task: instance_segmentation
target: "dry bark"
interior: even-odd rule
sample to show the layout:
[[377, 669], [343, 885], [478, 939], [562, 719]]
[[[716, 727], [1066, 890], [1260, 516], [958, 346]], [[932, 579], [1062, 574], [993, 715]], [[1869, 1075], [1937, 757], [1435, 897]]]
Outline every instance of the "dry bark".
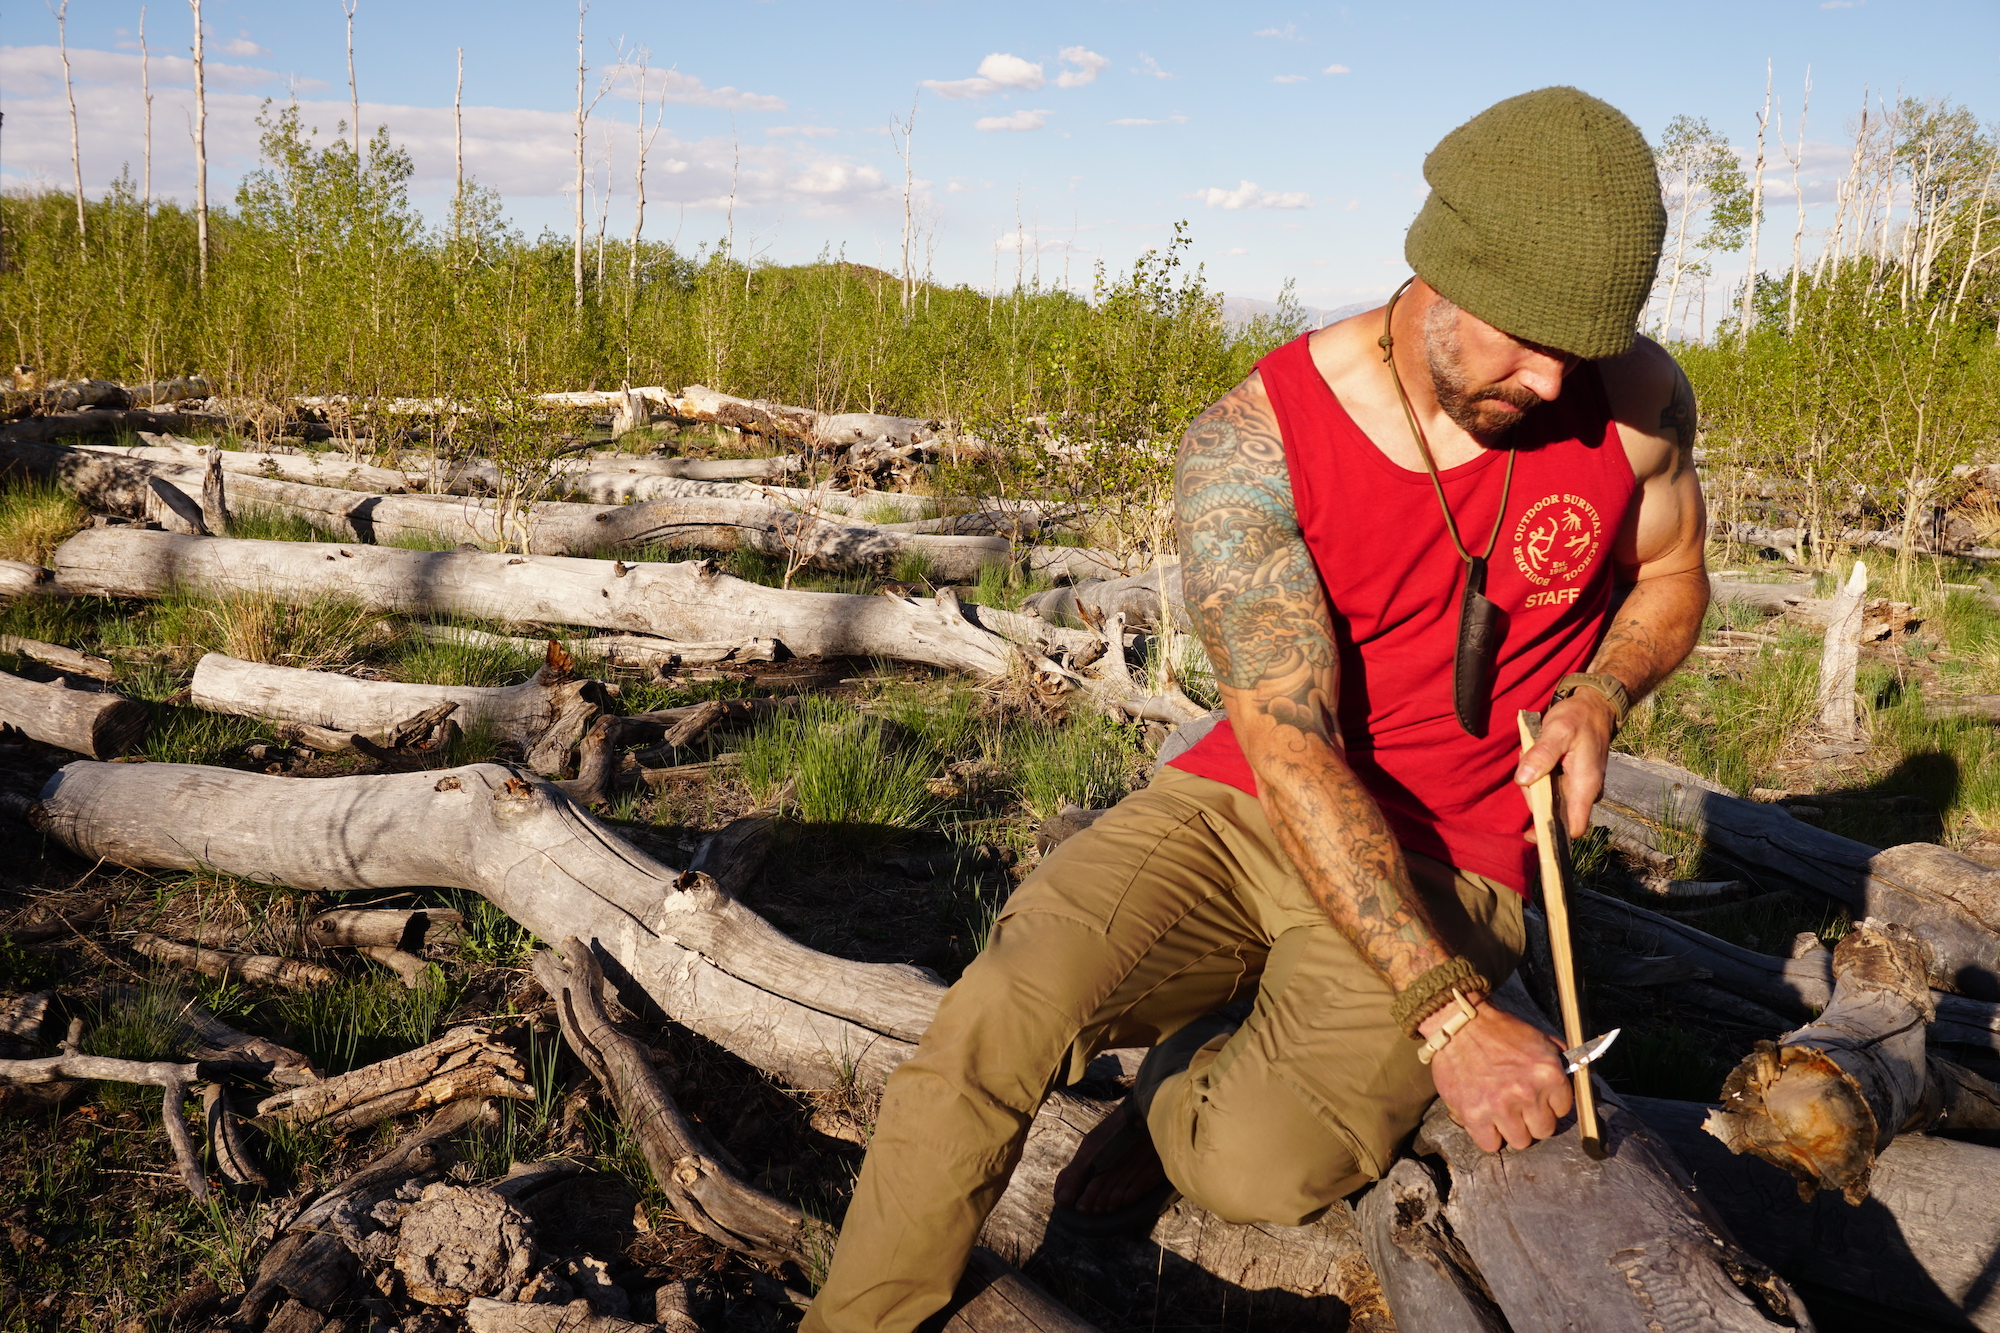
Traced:
[[400, 726], [442, 705], [457, 705], [450, 717], [464, 729], [486, 728], [503, 742], [526, 749], [541, 740], [554, 725], [581, 706], [591, 716], [605, 701], [601, 686], [593, 680], [564, 679], [547, 669], [523, 684], [505, 687], [444, 686], [365, 680], [343, 674], [261, 664], [210, 652], [198, 662], [190, 688], [190, 704], [206, 710], [303, 724], [343, 733], [358, 733], [391, 748], [402, 748], [418, 738], [394, 736]]
[[231, 477], [256, 477], [331, 488], [393, 494], [407, 493], [412, 487], [413, 476], [404, 471], [364, 464], [338, 452], [284, 453], [210, 448], [175, 436], [161, 434], [145, 446], [85, 445], [79, 447], [143, 463], [205, 471], [213, 457]]
[[223, 1088], [219, 1083], [208, 1083], [203, 1090], [204, 1123], [211, 1152], [218, 1169], [232, 1184], [244, 1189], [266, 1189], [269, 1183], [241, 1135], [241, 1122], [230, 1107]]
[[5, 605], [26, 597], [60, 596], [60, 591], [54, 580], [54, 572], [41, 566], [19, 561], [0, 561], [0, 605]]
[[954, 601], [789, 591], [753, 584], [721, 573], [706, 562], [624, 565], [618, 562], [304, 543], [201, 539], [133, 529], [90, 529], [72, 538], [57, 553], [58, 579], [72, 594], [153, 598], [178, 585], [213, 594], [256, 590], [300, 602], [323, 595], [335, 563], [343, 594], [374, 609], [424, 615], [464, 615], [518, 623], [577, 624], [697, 641], [773, 637], [799, 655], [877, 657], [920, 662], [988, 677], [1005, 673], [1011, 652], [1006, 640], [973, 624]]
[[1851, 1205], [1866, 1199], [1875, 1158], [1898, 1134], [1946, 1126], [1957, 1129], [2000, 1129], [2000, 1092], [1975, 1075], [1926, 1055], [1926, 1029], [1935, 1012], [1925, 973], [1922, 941], [1900, 926], [1863, 923], [1842, 940], [1831, 957], [1835, 984], [1832, 1001], [1815, 1021], [1773, 1042], [1760, 1042], [1723, 1084], [1723, 1109], [1710, 1116], [1706, 1129], [1734, 1151], [1752, 1153], [1795, 1174], [1803, 1198], [1820, 1188], [1839, 1190]]
[[157, 961], [219, 979], [238, 979], [298, 989], [333, 983], [337, 978], [331, 970], [318, 964], [296, 959], [210, 949], [169, 940], [142, 931], [129, 942], [133, 951]]
[[116, 694], [66, 689], [63, 685], [34, 682], [0, 672], [0, 725], [10, 726], [35, 740], [100, 760], [123, 756], [140, 746], [150, 723], [145, 706]]
[[473, 1024], [452, 1029], [428, 1045], [332, 1078], [274, 1094], [257, 1104], [258, 1117], [288, 1123], [322, 1123], [337, 1133], [366, 1126], [391, 1117], [441, 1106], [467, 1098], [497, 1097], [532, 1100], [536, 1091], [524, 1082], [525, 1070], [518, 1052], [489, 1026]]
[[1864, 563], [1856, 560], [1852, 574], [1833, 599], [1824, 640], [1817, 691], [1819, 728], [1835, 741], [1851, 741], [1855, 737], [1857, 720], [1855, 687], [1863, 602], [1868, 581]]
[[353, 947], [372, 946], [419, 952], [433, 935], [441, 938], [452, 934], [463, 922], [462, 914], [450, 908], [403, 909], [336, 909], [318, 914], [306, 923], [305, 934], [308, 941], [319, 947]]
[[[469, 1333], [660, 1333], [664, 1325], [657, 1322], [643, 1323], [598, 1313], [588, 1301], [579, 1301], [564, 1305], [541, 1304], [503, 1301], [487, 1297], [473, 1297], [465, 1307], [464, 1320]], [[677, 1328], [674, 1333], [685, 1333], [692, 1323]]]

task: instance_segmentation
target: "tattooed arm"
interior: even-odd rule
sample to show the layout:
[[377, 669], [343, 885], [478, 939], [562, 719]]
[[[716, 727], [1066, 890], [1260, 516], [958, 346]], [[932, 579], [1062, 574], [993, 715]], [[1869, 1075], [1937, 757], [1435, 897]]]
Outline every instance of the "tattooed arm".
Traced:
[[[1176, 507], [1188, 607], [1209, 653], [1234, 730], [1258, 781], [1260, 800], [1277, 837], [1313, 897], [1365, 960], [1398, 991], [1453, 955], [1437, 938], [1382, 812], [1345, 762], [1336, 717], [1339, 661], [1330, 609], [1298, 523], [1277, 425], [1260, 381], [1254, 375], [1195, 421], [1182, 444], [1176, 476]], [[1431, 1068], [1441, 1096], [1480, 1145], [1493, 1152], [1503, 1140], [1519, 1148], [1548, 1135], [1569, 1104], [1569, 1086], [1545, 1036], [1491, 1006], [1481, 1005], [1476, 1018], [1442, 1051]]]
[[[1656, 688], [1683, 660], [1696, 642], [1710, 593], [1705, 561], [1706, 511], [1693, 459], [1697, 420], [1693, 390], [1671, 355], [1650, 340], [1640, 337], [1631, 353], [1599, 365], [1639, 488], [1612, 553], [1621, 595], [1590, 671], [1616, 676], [1635, 702]], [[1548, 712], [1540, 742], [1525, 756], [1516, 777], [1524, 786], [1558, 763], [1562, 764], [1564, 807], [1571, 836], [1581, 836], [1601, 786], [1615, 718], [1609, 703], [1593, 691], [1581, 690]]]

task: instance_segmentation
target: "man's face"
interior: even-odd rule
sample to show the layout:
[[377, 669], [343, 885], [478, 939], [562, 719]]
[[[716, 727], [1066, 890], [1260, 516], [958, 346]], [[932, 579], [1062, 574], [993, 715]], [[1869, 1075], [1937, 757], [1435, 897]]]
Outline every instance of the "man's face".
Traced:
[[1424, 315], [1424, 346], [1436, 399], [1448, 418], [1468, 433], [1486, 440], [1504, 436], [1535, 407], [1559, 396], [1563, 378], [1579, 358], [1519, 340], [1474, 317], [1440, 296]]

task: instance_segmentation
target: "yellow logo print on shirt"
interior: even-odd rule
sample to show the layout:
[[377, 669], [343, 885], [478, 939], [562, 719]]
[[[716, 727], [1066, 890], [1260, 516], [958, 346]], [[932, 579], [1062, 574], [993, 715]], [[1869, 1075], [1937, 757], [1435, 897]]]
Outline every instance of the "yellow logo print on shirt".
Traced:
[[1530, 594], [1525, 607], [1558, 606], [1576, 602], [1581, 587], [1553, 587], [1557, 583], [1577, 585], [1592, 564], [1602, 544], [1602, 522], [1597, 510], [1588, 500], [1572, 493], [1548, 495], [1527, 508], [1517, 523], [1511, 538], [1516, 565], [1528, 580], [1545, 590]]

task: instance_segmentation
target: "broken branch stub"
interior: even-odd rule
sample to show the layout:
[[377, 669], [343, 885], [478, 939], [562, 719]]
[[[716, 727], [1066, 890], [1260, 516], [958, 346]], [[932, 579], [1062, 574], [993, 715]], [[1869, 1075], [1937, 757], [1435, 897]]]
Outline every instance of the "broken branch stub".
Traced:
[[219, 979], [238, 979], [299, 989], [332, 983], [337, 978], [331, 970], [321, 965], [296, 959], [212, 949], [176, 942], [142, 931], [131, 940], [130, 946], [135, 952], [154, 960]]
[[471, 1024], [452, 1029], [442, 1037], [422, 1047], [342, 1075], [274, 1094], [257, 1104], [258, 1117], [288, 1123], [323, 1123], [336, 1132], [363, 1127], [397, 1115], [428, 1109], [468, 1098], [499, 1097], [531, 1101], [535, 1095], [517, 1049], [487, 1025]]
[[1956, 1128], [2000, 1127], [1993, 1087], [1975, 1075], [1926, 1056], [1926, 1029], [1935, 1014], [1921, 940], [1902, 926], [1868, 923], [1856, 927], [1833, 951], [1834, 996], [1817, 1020], [1773, 1042], [1760, 1042], [1725, 1080], [1722, 1109], [1711, 1114], [1704, 1127], [1733, 1151], [1751, 1153], [1797, 1176], [1802, 1199], [1820, 1188], [1838, 1190], [1853, 1205], [1867, 1198], [1872, 1164], [1896, 1134], [1946, 1121]]

